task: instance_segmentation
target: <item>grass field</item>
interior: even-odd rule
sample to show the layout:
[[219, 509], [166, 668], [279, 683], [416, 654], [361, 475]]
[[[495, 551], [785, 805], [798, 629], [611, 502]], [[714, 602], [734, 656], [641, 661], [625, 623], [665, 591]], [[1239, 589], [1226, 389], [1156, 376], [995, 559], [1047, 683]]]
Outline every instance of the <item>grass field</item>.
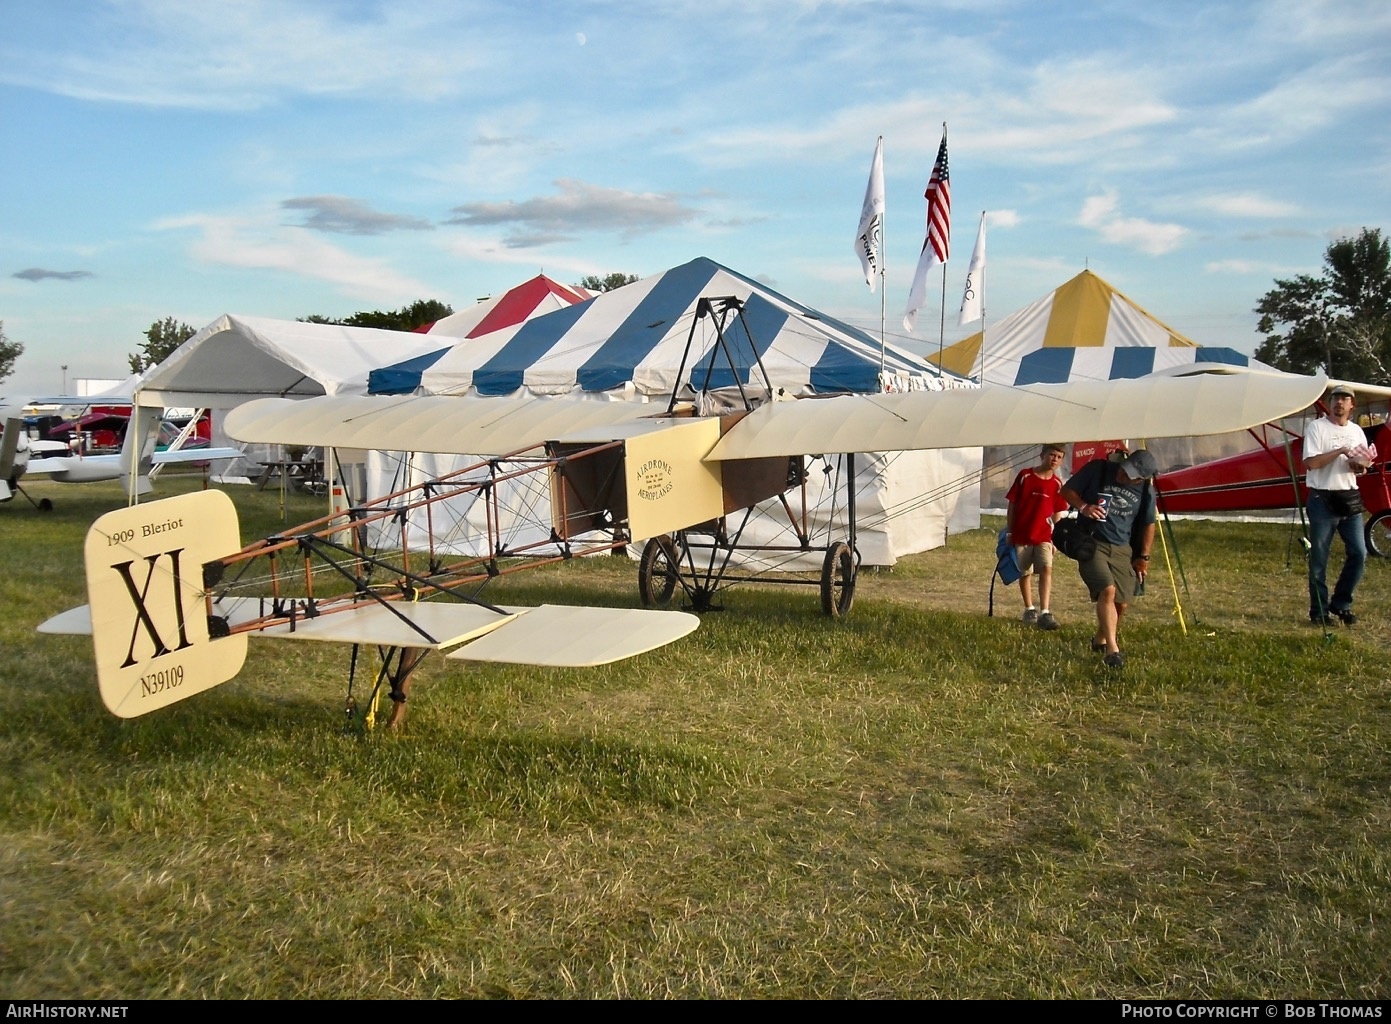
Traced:
[[[257, 640], [238, 680], [146, 718], [118, 721], [100, 706], [85, 640], [36, 636], [32, 627], [53, 612], [84, 602], [80, 542], [94, 516], [120, 503], [114, 487], [34, 485], [58, 507], [42, 516], [17, 501], [0, 509], [3, 657], [0, 670], [0, 989], [8, 998], [269, 997], [1385, 997], [1391, 994], [1391, 668], [1391, 564], [1373, 558], [1358, 598], [1362, 622], [1331, 637], [1306, 625], [1302, 560], [1286, 526], [1175, 523], [1197, 624], [1179, 631], [1162, 556], [1121, 639], [1130, 663], [1108, 672], [1088, 649], [1092, 613], [1071, 563], [1060, 565], [1054, 607], [1064, 628], [1049, 635], [1019, 624], [1017, 590], [996, 591], [1001, 617], [985, 616], [995, 529], [977, 530], [883, 573], [864, 573], [853, 614], [838, 623], [822, 618], [813, 588], [736, 588], [695, 634], [665, 649], [601, 670], [462, 669], [432, 658], [417, 678], [405, 731], [393, 735], [344, 729], [346, 650]], [[633, 565], [606, 557], [500, 580], [506, 598], [636, 605]], [[280, 526], [275, 496], [234, 489], [246, 537]], [[296, 498], [291, 523], [320, 511]]]

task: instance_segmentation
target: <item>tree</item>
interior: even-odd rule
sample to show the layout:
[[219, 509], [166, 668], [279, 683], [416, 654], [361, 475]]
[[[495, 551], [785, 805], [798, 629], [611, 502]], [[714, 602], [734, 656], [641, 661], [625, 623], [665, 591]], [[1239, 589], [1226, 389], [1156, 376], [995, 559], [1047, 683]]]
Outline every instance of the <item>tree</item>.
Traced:
[[596, 275], [588, 275], [573, 286], [593, 292], [607, 292], [631, 283], [635, 282], [640, 278], [636, 275], [613, 272], [602, 278]]
[[1391, 384], [1391, 244], [1378, 229], [1363, 229], [1356, 238], [1336, 240], [1326, 248], [1322, 276], [1301, 275], [1289, 280], [1276, 279], [1276, 287], [1264, 295], [1254, 310], [1260, 315], [1258, 330], [1267, 337], [1256, 351], [1257, 358], [1289, 372], [1311, 373], [1321, 368], [1331, 377], [1370, 383]]
[[172, 317], [167, 317], [163, 320], [154, 322], [145, 332], [146, 341], [140, 352], [127, 354], [132, 373], [141, 373], [161, 363], [181, 345], [196, 333], [196, 329], [186, 323], [178, 322]]
[[411, 331], [421, 326], [433, 323], [454, 313], [452, 307], [440, 301], [432, 300], [418, 300], [396, 311], [360, 311], [342, 319], [337, 319], [314, 315], [298, 318], [302, 322], [383, 329], [402, 331]]
[[23, 345], [17, 342], [12, 342], [5, 336], [3, 328], [3, 321], [0, 321], [0, 382], [2, 382], [12, 374], [15, 362], [23, 352]]

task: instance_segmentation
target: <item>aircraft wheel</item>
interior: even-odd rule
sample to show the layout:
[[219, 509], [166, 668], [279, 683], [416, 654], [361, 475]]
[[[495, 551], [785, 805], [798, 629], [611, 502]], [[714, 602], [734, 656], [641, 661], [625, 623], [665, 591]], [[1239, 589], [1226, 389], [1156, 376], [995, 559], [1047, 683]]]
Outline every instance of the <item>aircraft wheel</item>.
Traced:
[[649, 539], [644, 546], [638, 568], [638, 589], [643, 605], [659, 607], [667, 605], [673, 596], [678, 578], [678, 558], [675, 546], [668, 536], [660, 536]]
[[44, 498], [39, 501], [38, 507], [41, 512], [48, 512], [52, 510], [54, 506], [51, 500], [47, 498]]
[[1365, 528], [1367, 547], [1376, 556], [1391, 558], [1391, 510], [1383, 510], [1372, 517], [1368, 522]]
[[849, 613], [853, 604], [856, 576], [856, 565], [853, 551], [845, 542], [838, 542], [828, 547], [823, 565], [821, 583], [822, 611], [829, 617], [836, 618]]

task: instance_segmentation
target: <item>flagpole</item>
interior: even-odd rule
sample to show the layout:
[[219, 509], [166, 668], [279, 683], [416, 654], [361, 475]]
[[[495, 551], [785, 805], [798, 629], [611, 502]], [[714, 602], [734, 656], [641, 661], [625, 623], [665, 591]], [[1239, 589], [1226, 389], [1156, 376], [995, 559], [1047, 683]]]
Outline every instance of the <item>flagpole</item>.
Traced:
[[985, 291], [987, 272], [986, 268], [982, 265], [981, 272], [981, 342], [980, 350], [981, 354], [980, 385], [984, 385], [984, 357], [987, 339], [986, 334], [987, 326], [986, 295]]
[[884, 288], [886, 284], [884, 253], [884, 239], [885, 203], [883, 179], [883, 135], [877, 138], [855, 243], [855, 249], [860, 261], [867, 285], [874, 291], [876, 273], [878, 277], [881, 295], [881, 354], [879, 375], [880, 387], [884, 386], [886, 370], [886, 312]]
[[[975, 244], [967, 272], [959, 320], [961, 326], [981, 321], [981, 339], [978, 353], [981, 359], [981, 376], [983, 381], [985, 329], [985, 297], [984, 293], [986, 262], [986, 211], [982, 211]], [[974, 358], [967, 373], [975, 371], [976, 361]]]
[[[886, 390], [886, 275], [887, 241], [887, 205], [885, 196], [884, 207], [880, 220], [880, 242], [879, 265], [881, 312], [881, 357], [879, 379], [881, 391]], [[877, 143], [877, 147], [882, 147], [883, 136], [879, 135]]]
[[887, 243], [886, 239], [887, 219], [887, 204], [881, 222], [880, 284], [881, 316], [881, 349], [880, 382], [881, 389], [886, 389], [886, 284], [886, 271]]
[[[981, 269], [981, 363], [979, 384], [984, 385], [984, 355], [987, 338], [986, 337], [987, 324], [986, 289], [987, 268], [985, 262], [982, 260]], [[983, 210], [981, 216], [981, 230], [984, 230], [986, 211]]]
[[944, 341], [945, 319], [946, 273], [946, 263], [944, 260], [942, 267], [941, 305], [939, 327], [939, 342], [938, 363], [939, 369], [942, 365], [942, 361]]
[[927, 201], [927, 215], [926, 236], [916, 267], [903, 320], [905, 331], [914, 332], [918, 312], [926, 303], [927, 278], [933, 265], [944, 264], [942, 315], [939, 331], [939, 362], [945, 333], [945, 266], [949, 252], [950, 218], [950, 198], [947, 144], [947, 124], [943, 122], [942, 138], [924, 196]]

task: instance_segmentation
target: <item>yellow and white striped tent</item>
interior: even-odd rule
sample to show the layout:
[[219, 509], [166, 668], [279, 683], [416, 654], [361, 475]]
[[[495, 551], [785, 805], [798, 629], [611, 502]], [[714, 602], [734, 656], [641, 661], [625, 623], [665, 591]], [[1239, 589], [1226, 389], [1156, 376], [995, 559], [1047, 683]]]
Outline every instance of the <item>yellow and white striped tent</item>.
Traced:
[[1256, 361], [1231, 349], [1199, 345], [1165, 324], [1091, 271], [1085, 270], [1049, 294], [991, 326], [956, 343], [928, 359], [955, 373], [978, 378], [983, 382], [1010, 385], [1065, 382], [1070, 380], [1130, 378], [1185, 364], [1204, 363], [1251, 365]]

